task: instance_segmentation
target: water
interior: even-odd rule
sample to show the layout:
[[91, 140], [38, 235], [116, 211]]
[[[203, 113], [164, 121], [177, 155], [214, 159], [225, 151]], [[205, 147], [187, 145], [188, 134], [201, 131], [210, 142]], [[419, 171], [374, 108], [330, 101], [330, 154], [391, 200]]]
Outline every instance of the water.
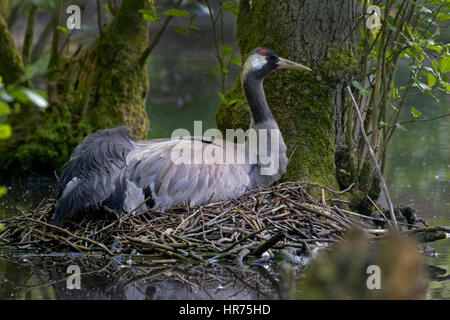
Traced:
[[[223, 265], [203, 267], [192, 265], [177, 265], [152, 262], [153, 256], [116, 257], [106, 260], [101, 257], [88, 257], [79, 254], [65, 255], [56, 254], [40, 256], [18, 252], [15, 256], [0, 256], [0, 299], [204, 299], [255, 299], [280, 297], [277, 289], [276, 266], [253, 265], [241, 267]], [[149, 71], [151, 81], [148, 106], [151, 127], [149, 138], [168, 137], [176, 128], [186, 128], [193, 133], [193, 120], [203, 120], [203, 130], [215, 127], [215, 113], [219, 100], [217, 93], [220, 89], [218, 82], [208, 73], [216, 67], [216, 62], [204, 48], [181, 35], [169, 34], [151, 56]], [[393, 137], [388, 154], [385, 176], [395, 206], [410, 205], [431, 224], [450, 225], [450, 145], [449, 141], [450, 125], [449, 117], [433, 121], [405, 125], [407, 132], [398, 130]], [[54, 197], [54, 178], [31, 177], [14, 183], [5, 182], [9, 186], [8, 195], [0, 199], [0, 218], [34, 207], [45, 197]], [[416, 96], [410, 99], [406, 105], [413, 106], [424, 114], [424, 118], [443, 113], [442, 104], [449, 105], [449, 97], [441, 96], [441, 103], [437, 103], [428, 97]], [[438, 254], [436, 258], [427, 258], [429, 264], [450, 269], [450, 239], [432, 244]], [[450, 299], [450, 281], [431, 281], [426, 298], [433, 299]], [[81, 290], [66, 290], [67, 267], [73, 263], [81, 267], [83, 280]], [[233, 85], [237, 70], [232, 68], [227, 86]], [[400, 120], [410, 119], [409, 110], [405, 109]], [[177, 49], [168, 44], [178, 42]], [[400, 82], [404, 75], [400, 74]]]

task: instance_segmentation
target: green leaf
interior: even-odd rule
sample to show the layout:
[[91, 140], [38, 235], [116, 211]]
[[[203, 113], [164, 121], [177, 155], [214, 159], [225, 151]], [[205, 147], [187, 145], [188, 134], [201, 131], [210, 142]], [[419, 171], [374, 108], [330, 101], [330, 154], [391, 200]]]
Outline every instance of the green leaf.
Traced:
[[189, 22], [191, 25], [198, 16], [197, 14], [193, 14], [192, 16], [191, 14], [190, 22]]
[[357, 81], [353, 81], [352, 83], [354, 87], [358, 89], [361, 95], [366, 96], [370, 96], [371, 92], [370, 90], [367, 90], [363, 88], [362, 84]]
[[0, 232], [3, 232], [6, 228], [4, 224], [0, 224]]
[[186, 10], [181, 10], [173, 8], [171, 9], [166, 11], [161, 14], [164, 14], [169, 16], [173, 16], [187, 18], [189, 16], [189, 12]]
[[3, 79], [1, 75], [0, 77], [0, 83], [4, 82], [3, 81]]
[[403, 127], [400, 123], [396, 123], [396, 126], [397, 128], [402, 130], [403, 131], [407, 131], [405, 127]]
[[450, 56], [442, 57], [438, 64], [440, 71], [444, 74], [448, 72], [450, 72]]
[[223, 45], [222, 46], [222, 55], [225, 56], [232, 55], [234, 52], [231, 46]]
[[446, 13], [440, 13], [436, 16], [438, 17], [440, 21], [446, 21], [450, 19], [450, 14]]
[[12, 135], [12, 131], [11, 127], [7, 124], [0, 124], [0, 140], [2, 139], [6, 139], [10, 137]]
[[240, 66], [242, 66], [242, 61], [239, 57], [235, 56], [234, 56], [230, 58], [230, 61], [234, 64]]
[[231, 12], [233, 15], [238, 16], [239, 8], [236, 2], [234, 1], [226, 1], [222, 3], [224, 10], [225, 11]]
[[4, 102], [0, 101], [0, 116], [6, 115], [10, 114], [11, 110], [9, 106]]
[[427, 49], [433, 50], [439, 53], [440, 54], [442, 50], [442, 46], [436, 45], [430, 45], [432, 46], [428, 46]]
[[61, 31], [65, 34], [68, 35], [69, 31], [66, 27], [58, 26], [57, 25], [57, 29]]
[[431, 88], [433, 87], [437, 80], [435, 76], [433, 74], [427, 73], [428, 86]]
[[422, 116], [422, 113], [413, 107], [411, 107], [411, 112], [413, 116], [413, 117], [417, 118]]
[[444, 82], [442, 84], [448, 93], [450, 93], [450, 83]]
[[[2, 196], [6, 194], [7, 192], [7, 188], [4, 186], [0, 186], [0, 196]], [[1, 230], [1, 224], [0, 227], [0, 231], [2, 231], [5, 229]], [[3, 226], [4, 228], [4, 225]]]
[[161, 19], [159, 18], [154, 10], [141, 9], [141, 10], [137, 11], [141, 13], [144, 20], [156, 23], [160, 21]]
[[189, 31], [185, 28], [177, 26], [171, 26], [171, 28], [177, 32], [181, 33], [185, 35], [189, 35]]
[[226, 100], [224, 94], [222, 92], [218, 92], [217, 94], [219, 97], [221, 101], [225, 102]]
[[389, 127], [389, 124], [383, 121], [380, 121], [379, 126], [382, 127]]
[[142, 9], [138, 11], [142, 14], [142, 16], [145, 21], [149, 21], [155, 23], [159, 22], [161, 19], [157, 16], [155, 11], [151, 10]]
[[407, 24], [406, 23], [406, 27], [409, 34], [412, 39], [414, 39], [414, 37], [411, 29], [409, 25]]
[[112, 13], [108, 4], [106, 3], [105, 2], [104, 7], [105, 11], [110, 14], [112, 14]]
[[438, 62], [436, 60], [432, 60], [432, 65], [433, 67], [437, 72], [438, 68]]

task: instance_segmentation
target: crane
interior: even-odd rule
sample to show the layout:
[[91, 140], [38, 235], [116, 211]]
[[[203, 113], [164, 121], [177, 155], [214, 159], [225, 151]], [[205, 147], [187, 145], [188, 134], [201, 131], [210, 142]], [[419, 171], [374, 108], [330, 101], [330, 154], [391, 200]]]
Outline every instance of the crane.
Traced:
[[[105, 206], [122, 213], [127, 213], [141, 205], [135, 213], [152, 208], [156, 210], [165, 210], [171, 207], [188, 204], [192, 206], [229, 199], [242, 194], [250, 188], [270, 185], [279, 179], [286, 170], [288, 159], [286, 155], [286, 145], [266, 100], [262, 82], [266, 76], [280, 69], [287, 69], [311, 71], [308, 67], [280, 57], [275, 51], [265, 48], [256, 48], [248, 54], [241, 71], [241, 82], [251, 113], [250, 130], [256, 130], [256, 143], [249, 143], [250, 138], [242, 144], [216, 139], [207, 139], [203, 137], [184, 137], [177, 139], [161, 139], [136, 141], [130, 136], [128, 128], [123, 126], [99, 131], [89, 135], [74, 151], [63, 169], [58, 188], [58, 201], [53, 223], [60, 226], [66, 218], [76, 213], [94, 212]], [[203, 157], [200, 163], [190, 160], [201, 152]], [[228, 160], [220, 163], [216, 158]]]

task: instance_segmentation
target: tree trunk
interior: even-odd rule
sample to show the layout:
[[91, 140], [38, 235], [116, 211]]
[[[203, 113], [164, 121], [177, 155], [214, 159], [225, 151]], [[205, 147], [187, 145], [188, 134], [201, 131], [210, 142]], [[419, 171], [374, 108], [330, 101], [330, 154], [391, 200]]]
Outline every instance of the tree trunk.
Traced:
[[[149, 88], [148, 77], [145, 66], [139, 63], [148, 41], [148, 24], [137, 10], [148, 8], [148, 0], [124, 0], [116, 17], [103, 31], [92, 45], [74, 56], [66, 56], [60, 53], [62, 40], [58, 42], [58, 37], [64, 34], [55, 28], [60, 24], [59, 18], [61, 13], [57, 10], [53, 28], [54, 35], [53, 48], [48, 70], [48, 91], [50, 106], [44, 113], [31, 106], [24, 106], [20, 112], [12, 114], [8, 119], [14, 129], [13, 137], [0, 143], [0, 167], [16, 166], [25, 166], [35, 170], [49, 172], [60, 167], [69, 157], [73, 149], [88, 134], [97, 130], [122, 125], [130, 126], [134, 138], [141, 139], [147, 136], [149, 121], [145, 109], [146, 96]], [[4, 67], [5, 63], [0, 63], [0, 67]]]
[[[284, 180], [304, 180], [316, 182], [333, 187], [346, 187], [353, 179], [353, 167], [347, 134], [347, 110], [350, 106], [344, 88], [350, 84], [358, 69], [358, 62], [355, 56], [356, 37], [352, 28], [356, 25], [357, 0], [328, 1], [306, 0], [302, 1], [282, 0], [261, 0], [255, 1], [241, 0], [240, 6], [237, 35], [243, 57], [256, 47], [266, 47], [275, 50], [280, 56], [309, 66], [313, 72], [280, 71], [266, 79], [264, 85], [266, 96], [270, 107], [279, 125], [288, 148], [288, 158], [295, 150], [285, 175]], [[248, 128], [250, 114], [238, 79], [234, 88], [227, 93], [225, 101], [234, 101], [230, 103], [221, 103], [218, 109], [216, 118], [219, 129], [234, 128]]]
[[10, 84], [15, 82], [19, 80], [23, 75], [25, 71], [22, 58], [15, 45], [14, 40], [12, 36], [8, 30], [7, 24], [5, 20], [1, 14], [0, 17], [0, 75], [3, 77], [5, 84]]

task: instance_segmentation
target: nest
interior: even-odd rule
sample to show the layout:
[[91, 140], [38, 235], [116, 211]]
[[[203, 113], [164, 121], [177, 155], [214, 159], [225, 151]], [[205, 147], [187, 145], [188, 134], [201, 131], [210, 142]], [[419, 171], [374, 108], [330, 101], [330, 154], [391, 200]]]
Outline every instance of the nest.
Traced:
[[[151, 210], [135, 214], [138, 208], [120, 217], [114, 210], [104, 208], [106, 213], [102, 218], [93, 219], [87, 215], [79, 222], [70, 222], [63, 228], [51, 224], [55, 206], [55, 200], [46, 200], [34, 211], [25, 213], [0, 221], [4, 226], [4, 230], [0, 232], [0, 245], [4, 247], [39, 252], [102, 252], [111, 256], [137, 252], [158, 254], [169, 262], [183, 261], [211, 262], [222, 258], [237, 257], [240, 263], [245, 256], [259, 257], [270, 248], [274, 250], [288, 248], [307, 252], [311, 245], [325, 245], [344, 240], [348, 230], [356, 229], [366, 233], [369, 238], [375, 240], [384, 239], [389, 229], [375, 229], [373, 221], [382, 222], [389, 226], [389, 222], [380, 210], [381, 218], [368, 217], [337, 207], [346, 200], [323, 198], [319, 202], [305, 191], [306, 184], [301, 182], [289, 182], [267, 188], [250, 191], [240, 197], [226, 201], [193, 207], [185, 206], [173, 208], [165, 212], [159, 212]], [[399, 222], [405, 235], [413, 236], [422, 243], [445, 238], [450, 229], [445, 227], [428, 228]], [[329, 193], [341, 194], [328, 189]]]

